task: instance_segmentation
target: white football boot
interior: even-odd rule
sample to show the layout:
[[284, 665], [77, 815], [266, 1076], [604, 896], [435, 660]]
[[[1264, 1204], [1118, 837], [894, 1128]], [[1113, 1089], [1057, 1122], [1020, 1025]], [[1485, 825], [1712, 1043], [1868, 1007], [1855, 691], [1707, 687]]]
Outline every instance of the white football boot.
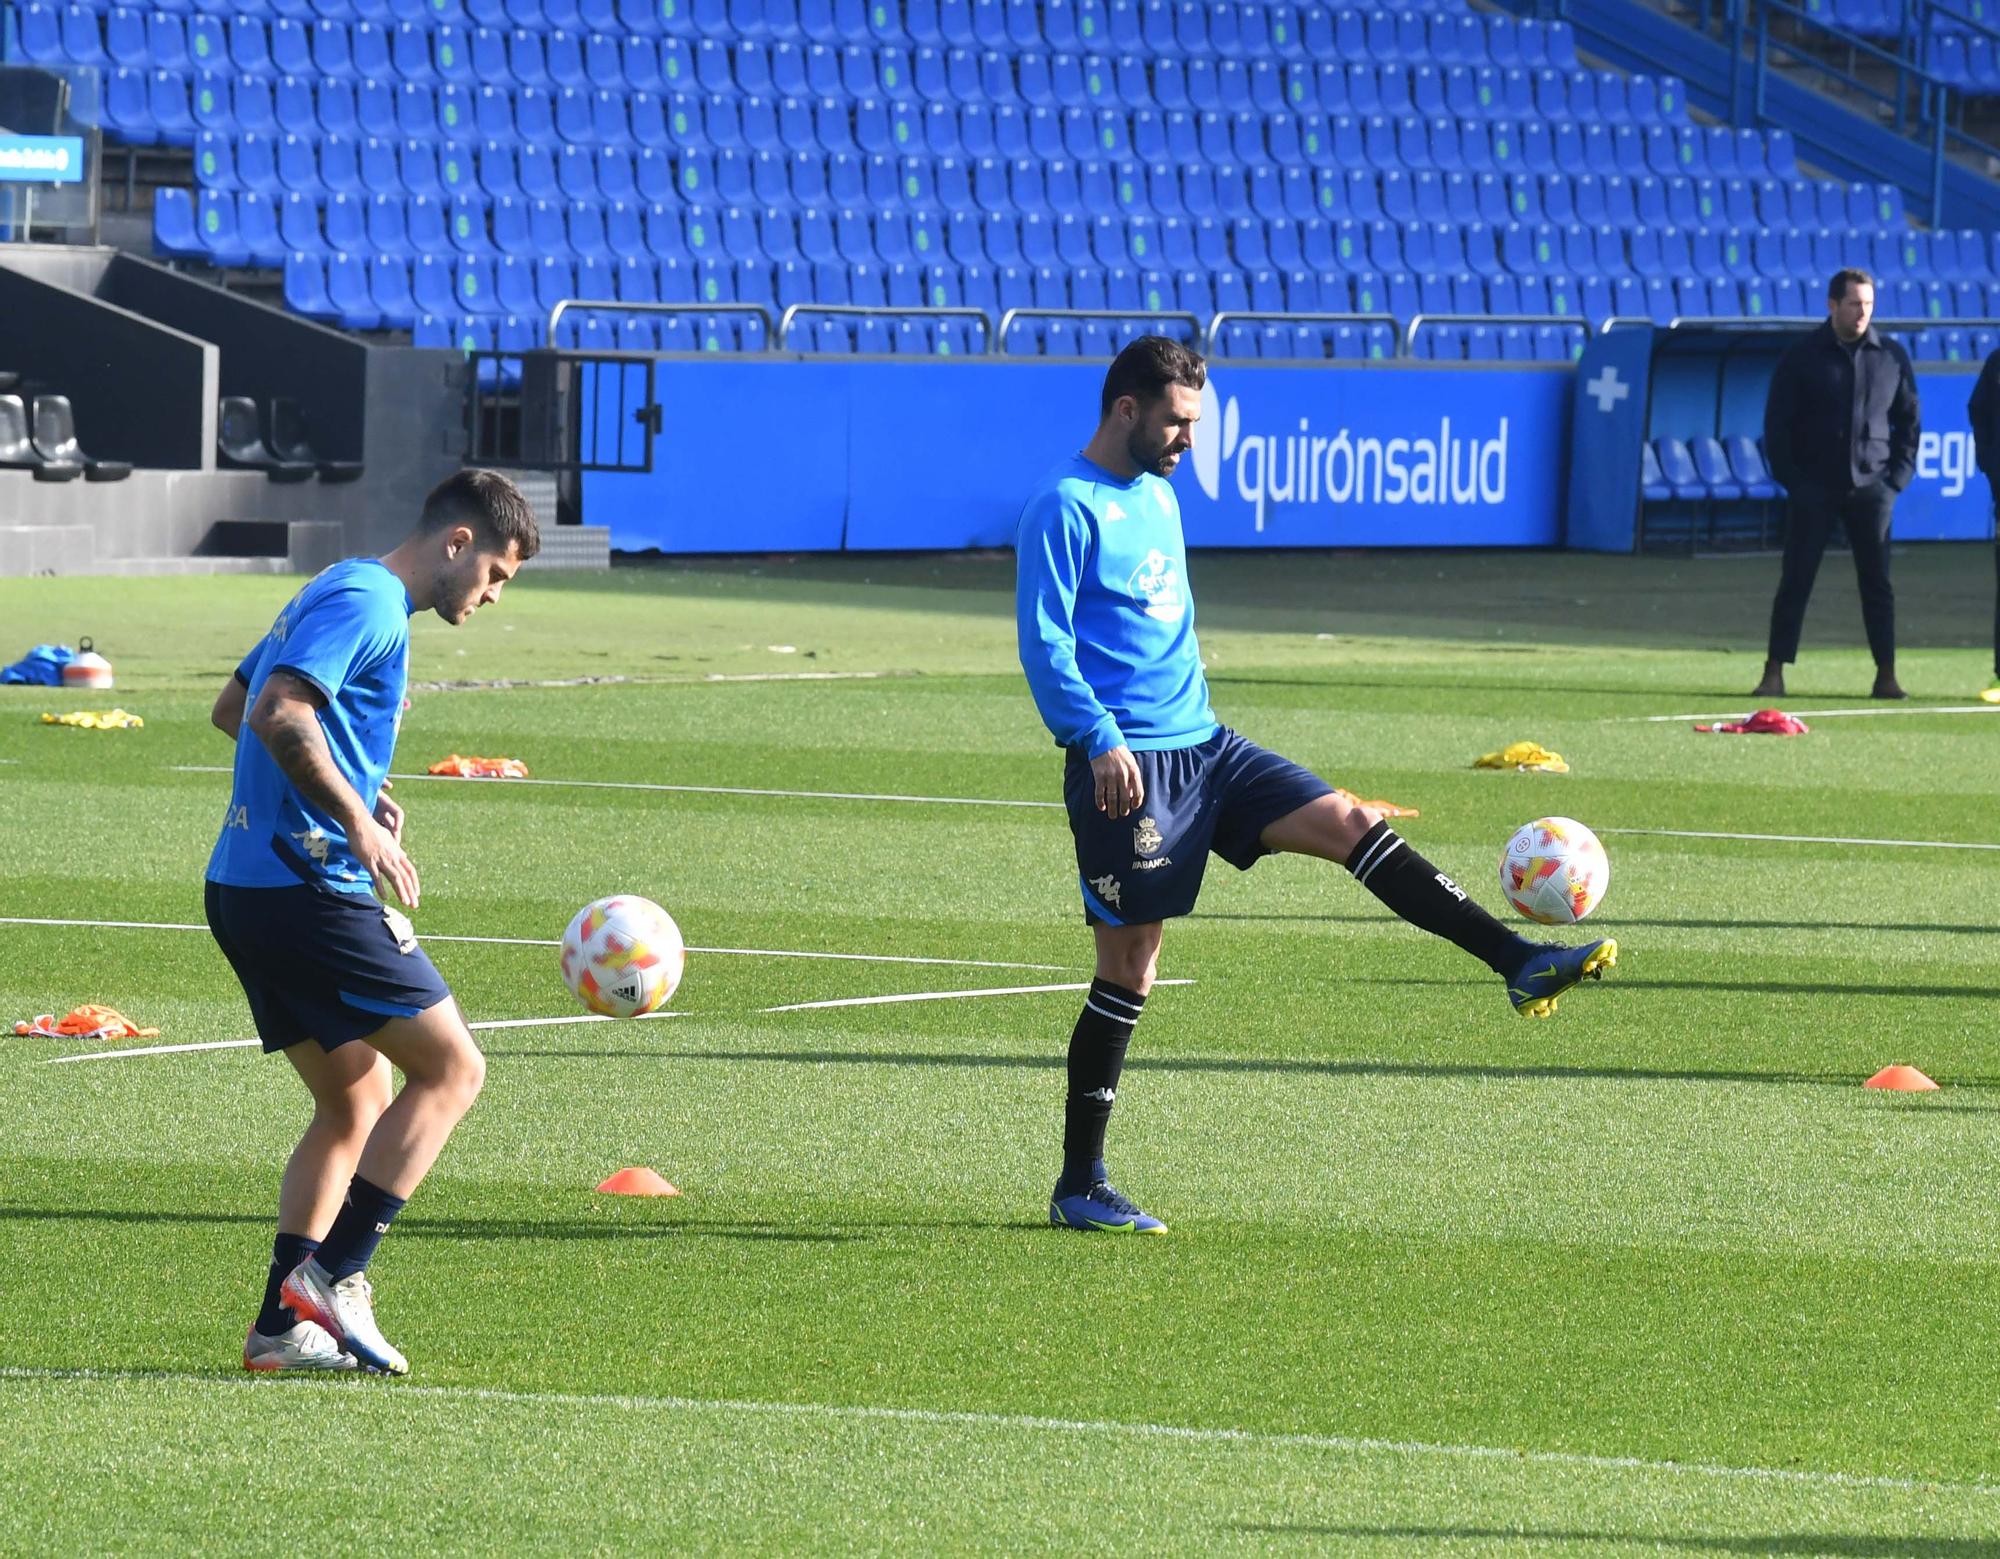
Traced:
[[356, 1370], [359, 1361], [351, 1354], [343, 1351], [333, 1336], [313, 1320], [304, 1320], [275, 1336], [265, 1336], [252, 1326], [244, 1345], [243, 1366], [248, 1371], [270, 1373], [298, 1373]]
[[405, 1375], [410, 1370], [406, 1358], [381, 1335], [372, 1311], [372, 1288], [364, 1273], [355, 1273], [336, 1282], [314, 1257], [309, 1257], [287, 1276], [281, 1288], [281, 1301], [296, 1314], [317, 1323], [338, 1340], [340, 1345], [354, 1355], [360, 1367], [378, 1373]]

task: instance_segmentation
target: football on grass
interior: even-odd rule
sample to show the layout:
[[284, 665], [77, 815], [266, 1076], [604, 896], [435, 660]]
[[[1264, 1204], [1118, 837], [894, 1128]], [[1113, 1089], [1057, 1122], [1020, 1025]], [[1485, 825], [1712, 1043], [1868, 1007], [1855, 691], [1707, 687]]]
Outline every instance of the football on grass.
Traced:
[[666, 1004], [680, 983], [685, 965], [685, 949], [679, 927], [663, 908], [642, 896], [620, 895], [600, 899], [581, 909], [568, 926], [561, 943], [561, 970], [567, 988], [592, 1012], [626, 1019], [654, 1012]]
[[1582, 823], [1563, 817], [1545, 817], [1523, 825], [1509, 840], [1500, 859], [1500, 884], [1505, 897], [1524, 917], [1545, 924], [1570, 924], [1583, 920], [1601, 902], [1609, 882], [1609, 859], [1597, 836]]

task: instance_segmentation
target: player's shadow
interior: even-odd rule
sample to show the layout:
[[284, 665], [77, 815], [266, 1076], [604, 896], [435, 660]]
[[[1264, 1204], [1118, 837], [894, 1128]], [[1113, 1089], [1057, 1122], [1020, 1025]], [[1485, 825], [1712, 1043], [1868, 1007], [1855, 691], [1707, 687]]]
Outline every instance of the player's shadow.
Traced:
[[[1621, 918], [1593, 923], [1587, 931], [1569, 933], [1584, 936], [1599, 931], [1621, 935], [1631, 929], [1795, 930], [1867, 933], [1892, 932], [1991, 936], [1993, 924], [1904, 923], [1688, 918]], [[1286, 923], [1396, 924], [1394, 917], [1372, 912], [1295, 914], [1202, 911], [1186, 917], [1190, 921], [1230, 921]], [[1562, 928], [1550, 927], [1547, 934], [1561, 934]]]
[[[625, 1241], [690, 1237], [810, 1243], [843, 1243], [862, 1238], [858, 1235], [792, 1229], [752, 1220], [705, 1221], [677, 1218], [671, 1223], [642, 1224], [617, 1218], [602, 1222], [467, 1218], [399, 1218], [395, 1227], [398, 1240], [435, 1238], [476, 1241]], [[53, 1208], [0, 1205], [0, 1220], [189, 1225], [270, 1225], [270, 1213], [235, 1213], [218, 1211], [97, 1208]]]
[[1303, 1540], [1396, 1541], [1425, 1546], [1446, 1541], [1487, 1541], [1516, 1546], [1568, 1547], [1574, 1545], [1637, 1547], [1717, 1554], [1834, 1556], [1838, 1559], [1969, 1559], [1996, 1553], [1993, 1539], [1823, 1533], [1788, 1533], [1728, 1535], [1689, 1535], [1652, 1533], [1426, 1526], [1386, 1527], [1259, 1523], [1234, 1525], [1229, 1530], [1272, 1537], [1296, 1537]]
[[[1331, 1059], [1154, 1055], [1127, 1059], [1126, 1072], [1141, 1072], [1504, 1080], [1589, 1080], [1741, 1083], [1784, 1086], [1807, 1085], [1851, 1087], [1855, 1080], [1850, 1072], [1805, 1072], [1794, 1070], [1685, 1069], [1547, 1064], [1521, 1065], [1422, 1062], [1373, 1059]], [[491, 1060], [540, 1059], [631, 1062], [636, 1061], [741, 1064], [838, 1065], [930, 1068], [1059, 1070], [1066, 1064], [1063, 1055], [1014, 1055], [962, 1052], [878, 1052], [822, 1050], [748, 1051], [537, 1051], [489, 1051]], [[2000, 1087], [2000, 1079], [1952, 1077], [1954, 1088]], [[1949, 1107], [1965, 1111], [2000, 1112], [1998, 1102], [1990, 1107], [1966, 1104]], [[1926, 1101], [1917, 1108], [1946, 1108]]]
[[[1963, 999], [2000, 1000], [2000, 992], [1989, 986], [1907, 985], [1705, 979], [1682, 980], [1632, 977], [1620, 974], [1614, 982], [1620, 990], [1641, 989], [1836, 997], [1878, 997], [1902, 1000]], [[1463, 987], [1474, 982], [1458, 979], [1401, 976], [1397, 977], [1356, 977], [1350, 983], [1396, 986]]]
[[[1323, 694], [1334, 690], [1431, 691], [1479, 695], [1512, 692], [1534, 695], [1561, 694], [1629, 699], [1655, 704], [1664, 700], [1706, 700], [1724, 707], [1749, 709], [1755, 703], [1742, 695], [1709, 688], [1634, 688], [1629, 685], [1553, 685], [1545, 683], [1415, 679], [1405, 680], [1362, 680], [1339, 675], [1332, 667], [1324, 678], [1207, 675], [1209, 685], [1240, 688], [1279, 687], [1308, 689]], [[1867, 702], [1857, 697], [1852, 702]]]

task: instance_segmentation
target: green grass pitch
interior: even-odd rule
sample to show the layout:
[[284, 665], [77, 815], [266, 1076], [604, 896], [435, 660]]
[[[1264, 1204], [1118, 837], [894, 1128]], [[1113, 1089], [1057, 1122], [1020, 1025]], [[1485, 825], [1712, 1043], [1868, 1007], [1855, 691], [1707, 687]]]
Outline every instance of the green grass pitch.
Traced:
[[[1592, 928], [1621, 939], [1619, 968], [1542, 1024], [1516, 1019], [1496, 977], [1395, 920], [1340, 871], [1295, 858], [1211, 871], [1198, 916], [1170, 927], [1158, 992], [1136, 1038], [1110, 1143], [1116, 1178], [1173, 1228], [1164, 1241], [1075, 1236], [1046, 1227], [1073, 991], [769, 1013], [787, 1004], [1088, 979], [1067, 830], [1055, 809], [756, 792], [1051, 802], [1060, 772], [1014, 662], [1008, 558], [723, 561], [525, 579], [461, 631], [418, 619], [401, 773], [453, 752], [521, 756], [548, 786], [409, 780], [399, 790], [426, 893], [416, 923], [474, 1021], [573, 1016], [549, 941], [590, 897], [636, 891], [673, 910], [697, 952], [667, 1021], [490, 1029], [488, 1088], [374, 1265], [383, 1325], [414, 1361], [411, 1380], [248, 1381], [236, 1365], [265, 1264], [278, 1171], [305, 1117], [289, 1068], [244, 1049], [50, 1066], [86, 1044], [0, 1038], [0, 1551], [265, 1551], [306, 1541], [380, 1551], [827, 1549], [1958, 1556], [2000, 1552], [2000, 1033], [1998, 716], [1953, 712], [1990, 679], [1991, 549], [1968, 545], [1899, 554], [1909, 706], [1874, 712], [1850, 569], [1828, 559], [1787, 704], [1815, 726], [1804, 739], [1697, 736], [1679, 719], [1747, 708], [1776, 561], [1441, 555], [1196, 556], [1191, 572], [1221, 717], [1358, 792], [1421, 807], [1407, 836], [1492, 906], [1498, 848], [1520, 821], [1563, 812], [1603, 831], [1614, 881]], [[91, 633], [118, 668], [112, 696], [0, 688], [0, 1020], [107, 1001], [181, 1045], [247, 1036], [247, 1008], [205, 931], [13, 924], [20, 919], [199, 924], [201, 874], [228, 792], [208, 703], [295, 580], [3, 581], [4, 656]], [[1528, 736], [1569, 757], [1569, 777], [1474, 772], [1475, 756]], [[655, 1166], [687, 1194], [658, 1202], [598, 1197], [595, 1182], [629, 1164]], [[138, 733], [43, 728], [42, 711], [117, 702], [146, 718]], [[1916, 1063], [1944, 1086], [1925, 1097], [1862, 1090], [1887, 1062]], [[1693, 837], [1649, 830], [1985, 845], [1985, 849]]]

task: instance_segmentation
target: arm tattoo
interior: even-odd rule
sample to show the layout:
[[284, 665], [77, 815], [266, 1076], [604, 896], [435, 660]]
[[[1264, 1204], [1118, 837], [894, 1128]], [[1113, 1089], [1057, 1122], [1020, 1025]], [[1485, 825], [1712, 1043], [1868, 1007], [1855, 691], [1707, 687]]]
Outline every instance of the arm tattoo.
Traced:
[[312, 704], [299, 695], [282, 690], [256, 724], [256, 733], [276, 763], [303, 795], [341, 824], [351, 837], [357, 819], [367, 819], [370, 810], [337, 769]]

